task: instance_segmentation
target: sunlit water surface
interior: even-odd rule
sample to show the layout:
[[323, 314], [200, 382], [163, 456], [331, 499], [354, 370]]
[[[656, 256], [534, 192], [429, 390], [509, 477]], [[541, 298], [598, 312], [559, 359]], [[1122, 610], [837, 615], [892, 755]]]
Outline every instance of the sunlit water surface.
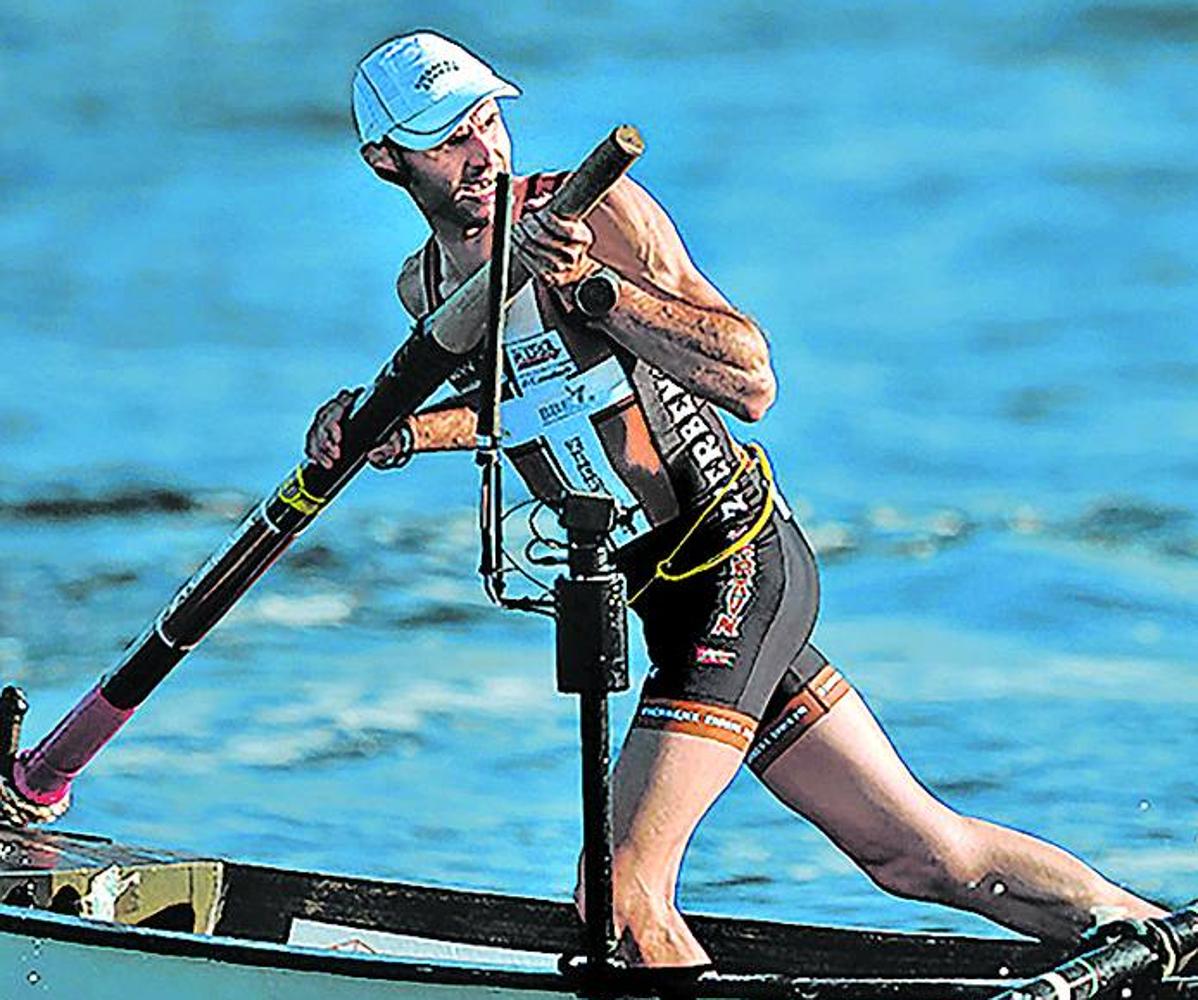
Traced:
[[[1193, 779], [1198, 532], [1198, 292], [1195, 6], [1184, 3], [898, 3], [724, 4], [569, 8], [516, 1], [503, 17], [465, 3], [443, 4], [436, 25], [473, 43], [526, 90], [507, 110], [522, 168], [570, 166], [615, 122], [636, 121], [650, 146], [634, 173], [669, 207], [701, 267], [770, 332], [782, 394], [756, 428], [822, 556], [825, 597], [818, 642], [858, 684], [921, 779], [958, 808], [1036, 831], [1085, 855], [1115, 878], [1176, 902], [1198, 894], [1198, 796]], [[423, 236], [418, 216], [358, 163], [345, 112], [351, 63], [378, 38], [433, 19], [418, 6], [242, 3], [234, 4], [20, 3], [1, 14], [0, 257], [0, 673], [30, 693], [29, 733], [43, 734], [293, 461], [313, 407], [341, 385], [367, 381], [408, 328], [391, 290], [396, 265]], [[126, 839], [267, 862], [565, 898], [579, 836], [574, 703], [554, 693], [551, 635], [544, 624], [491, 611], [475, 582], [474, 463], [443, 455], [387, 476], [366, 474], [173, 677], [80, 782], [69, 826]], [[982, 920], [884, 897], [813, 829], [790, 816], [745, 773], [717, 805], [692, 844], [681, 895], [689, 908], [766, 917], [912, 928], [985, 929]], [[613, 706], [622, 729], [633, 696]]]

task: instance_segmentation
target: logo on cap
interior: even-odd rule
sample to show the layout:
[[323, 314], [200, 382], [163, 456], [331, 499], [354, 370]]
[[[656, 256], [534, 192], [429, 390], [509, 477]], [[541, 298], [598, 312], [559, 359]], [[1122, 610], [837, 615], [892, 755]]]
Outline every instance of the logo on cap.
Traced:
[[436, 63], [424, 69], [414, 84], [415, 89], [430, 91], [432, 83], [439, 77], [450, 72], [460, 71], [461, 67], [456, 61], [447, 59]]

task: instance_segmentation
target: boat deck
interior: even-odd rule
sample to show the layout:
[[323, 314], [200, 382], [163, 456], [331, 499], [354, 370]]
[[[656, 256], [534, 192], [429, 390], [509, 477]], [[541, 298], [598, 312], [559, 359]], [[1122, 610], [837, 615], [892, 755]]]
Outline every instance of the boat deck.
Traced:
[[[583, 931], [572, 906], [566, 903], [282, 869], [125, 846], [83, 834], [0, 828], [0, 939], [36, 942], [43, 957], [51, 943], [85, 951], [79, 967], [104, 968], [100, 957], [135, 954], [173, 960], [171, 977], [199, 958], [210, 972], [207, 997], [227, 995], [212, 988], [213, 968], [231, 983], [229, 997], [276, 996], [275, 992], [257, 992], [238, 976], [257, 969], [258, 982], [283, 976], [333, 977], [334, 981], [388, 981], [395, 986], [370, 996], [426, 995], [434, 987], [485, 987], [489, 990], [578, 994], [580, 980], [558, 970], [561, 957], [583, 953]], [[987, 997], [1056, 963], [1062, 950], [1029, 941], [861, 930], [692, 915], [687, 918], [719, 971], [686, 984], [685, 995], [732, 997], [915, 998]], [[636, 996], [679, 992], [660, 979], [630, 980], [622, 993]], [[1198, 982], [1176, 978], [1154, 995], [1198, 997]], [[357, 995], [343, 984], [327, 995]], [[286, 996], [307, 995], [292, 982]]]

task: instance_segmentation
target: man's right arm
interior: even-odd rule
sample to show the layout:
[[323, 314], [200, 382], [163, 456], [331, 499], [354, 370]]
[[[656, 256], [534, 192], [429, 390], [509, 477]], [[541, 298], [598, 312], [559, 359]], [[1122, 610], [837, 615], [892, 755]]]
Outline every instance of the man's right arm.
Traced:
[[470, 450], [476, 446], [477, 415], [474, 409], [460, 397], [455, 397], [438, 404], [433, 404], [407, 418], [412, 433], [414, 451]]

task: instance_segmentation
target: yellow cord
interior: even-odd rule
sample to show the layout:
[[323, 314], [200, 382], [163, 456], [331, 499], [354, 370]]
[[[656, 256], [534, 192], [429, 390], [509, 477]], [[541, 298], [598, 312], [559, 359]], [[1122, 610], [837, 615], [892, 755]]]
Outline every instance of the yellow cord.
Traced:
[[321, 505], [327, 502], [327, 498], [322, 497], [318, 497], [308, 491], [304, 482], [303, 475], [303, 465], [297, 465], [295, 475], [298, 489], [300, 496], [316, 504]]
[[324, 497], [318, 497], [308, 491], [303, 478], [302, 465], [297, 465], [292, 476], [279, 489], [276, 495], [279, 500], [306, 516], [314, 515], [328, 500]]
[[671, 570], [669, 566], [686, 543], [739, 480], [752, 463], [748, 451], [742, 453], [740, 464], [733, 474], [702, 511], [666, 558], [657, 563], [653, 576], [634, 594], [626, 601], [630, 607], [648, 588], [656, 580], [675, 582], [687, 579], [714, 568], [751, 543], [767, 525], [774, 508], [773, 473], [764, 448], [755, 443], [750, 443], [749, 447], [755, 453], [765, 484], [765, 500], [756, 521], [738, 538], [712, 557], [689, 569], [677, 572]]

